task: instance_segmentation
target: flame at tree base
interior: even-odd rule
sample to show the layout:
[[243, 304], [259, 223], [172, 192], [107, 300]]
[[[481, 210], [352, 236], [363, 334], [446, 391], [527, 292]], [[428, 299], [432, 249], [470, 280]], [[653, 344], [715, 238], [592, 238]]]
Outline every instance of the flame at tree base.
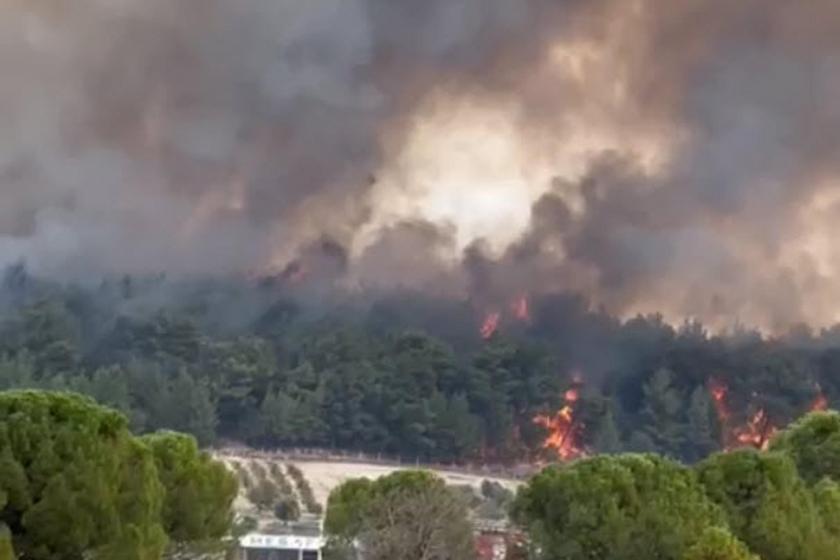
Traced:
[[761, 450], [766, 450], [769, 446], [770, 441], [777, 432], [777, 428], [771, 423], [766, 413], [763, 409], [759, 409], [748, 421], [745, 425], [735, 429], [733, 433], [736, 442], [742, 446], [751, 446]]
[[819, 387], [817, 387], [818, 393], [811, 405], [809, 410], [812, 412], [824, 411], [828, 410], [829, 406], [828, 400]]
[[511, 311], [517, 320], [523, 322], [527, 322], [531, 320], [529, 300], [527, 296], [523, 295], [514, 299], [511, 303]]
[[510, 301], [509, 309], [500, 308], [485, 310], [479, 329], [479, 333], [482, 339], [487, 340], [492, 338], [499, 330], [502, 324], [503, 318], [506, 324], [510, 321], [513, 320], [519, 323], [531, 323], [530, 303], [527, 295], [521, 295]]
[[763, 408], [759, 408], [743, 425], [732, 427], [731, 422], [732, 414], [727, 404], [728, 388], [721, 380], [711, 379], [708, 387], [718, 418], [722, 431], [721, 435], [722, 439], [721, 446], [726, 452], [741, 447], [753, 447], [760, 450], [766, 450], [772, 438], [778, 431]]
[[538, 415], [533, 420], [535, 424], [546, 429], [548, 434], [542, 446], [545, 450], [553, 450], [561, 461], [568, 461], [585, 456], [586, 453], [580, 442], [583, 426], [575, 417], [575, 406], [579, 399], [579, 391], [575, 387], [566, 391], [564, 395], [565, 404], [554, 416], [544, 415]]
[[485, 317], [480, 328], [480, 336], [485, 340], [491, 339], [498, 330], [501, 317], [500, 313], [496, 312], [489, 312]]

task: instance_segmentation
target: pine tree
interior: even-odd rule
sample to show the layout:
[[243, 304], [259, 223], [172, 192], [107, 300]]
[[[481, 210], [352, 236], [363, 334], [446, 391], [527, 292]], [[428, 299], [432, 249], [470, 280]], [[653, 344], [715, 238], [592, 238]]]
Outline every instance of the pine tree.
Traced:
[[698, 386], [691, 395], [688, 413], [689, 437], [686, 442], [686, 448], [685, 455], [692, 460], [699, 460], [707, 456], [719, 447], [715, 435], [715, 412], [707, 389], [702, 386]]
[[594, 447], [597, 452], [603, 454], [613, 454], [621, 451], [621, 446], [620, 435], [614, 419], [613, 411], [608, 408], [601, 421], [599, 429], [594, 442]]
[[682, 421], [683, 401], [679, 393], [672, 385], [673, 373], [666, 369], [658, 369], [643, 387], [645, 402], [642, 416], [645, 421], [645, 433], [661, 453], [674, 457], [679, 457], [683, 438], [683, 425]]

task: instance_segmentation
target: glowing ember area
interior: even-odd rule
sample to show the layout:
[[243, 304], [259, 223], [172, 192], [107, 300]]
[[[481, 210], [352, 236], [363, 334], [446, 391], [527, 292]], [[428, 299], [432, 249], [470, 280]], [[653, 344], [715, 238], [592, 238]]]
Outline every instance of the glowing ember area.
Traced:
[[751, 446], [761, 450], [766, 450], [770, 440], [778, 430], [772, 425], [767, 415], [763, 409], [759, 409], [749, 420], [745, 425], [736, 429], [733, 433], [736, 442], [742, 446]]
[[522, 295], [515, 298], [511, 301], [508, 309], [501, 311], [490, 311], [486, 312], [479, 330], [481, 337], [486, 340], [490, 338], [497, 333], [500, 328], [503, 318], [507, 320], [512, 318], [520, 322], [529, 322], [531, 318], [530, 313], [530, 304], [527, 295]]
[[498, 330], [501, 317], [500, 313], [496, 312], [488, 312], [480, 328], [480, 334], [482, 338], [486, 340], [491, 338]]
[[511, 304], [511, 310], [515, 318], [521, 321], [530, 321], [530, 309], [528, 297], [523, 295], [516, 298]]
[[760, 408], [743, 426], [731, 427], [730, 420], [732, 415], [727, 403], [728, 391], [727, 385], [718, 379], [710, 379], [708, 387], [721, 427], [721, 444], [724, 450], [730, 450], [738, 447], [751, 446], [762, 450], [767, 448], [770, 440], [777, 431], [770, 421], [765, 411]]
[[709, 382], [709, 391], [712, 397], [714, 406], [719, 420], [722, 426], [724, 426], [728, 420], [730, 413], [727, 407], [726, 400], [728, 391], [728, 387], [722, 382], [716, 379], [711, 379]]
[[566, 391], [564, 395], [565, 405], [553, 416], [539, 415], [534, 418], [534, 423], [546, 429], [548, 434], [543, 444], [544, 449], [554, 450], [561, 461], [569, 461], [584, 456], [585, 452], [580, 442], [583, 425], [575, 417], [575, 405], [579, 399], [579, 389], [573, 388]]
[[812, 412], [819, 411], [824, 411], [828, 409], [828, 401], [824, 394], [820, 391], [817, 396], [812, 403], [809, 410]]

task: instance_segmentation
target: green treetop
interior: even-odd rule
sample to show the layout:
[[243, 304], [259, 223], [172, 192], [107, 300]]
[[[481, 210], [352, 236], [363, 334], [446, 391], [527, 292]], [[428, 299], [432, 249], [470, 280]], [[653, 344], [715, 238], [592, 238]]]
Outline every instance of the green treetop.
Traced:
[[547, 468], [520, 490], [514, 503], [514, 515], [518, 522], [529, 529], [535, 545], [542, 550], [545, 558], [562, 558], [566, 560], [678, 560], [707, 528], [726, 526], [722, 513], [705, 495], [694, 474], [687, 468], [675, 462], [653, 455], [594, 456], [568, 465]]

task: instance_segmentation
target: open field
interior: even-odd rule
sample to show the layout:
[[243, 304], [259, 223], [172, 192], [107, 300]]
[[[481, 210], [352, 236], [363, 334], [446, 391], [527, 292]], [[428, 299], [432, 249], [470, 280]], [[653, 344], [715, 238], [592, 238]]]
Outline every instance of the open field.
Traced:
[[[357, 463], [353, 462], [307, 461], [292, 462], [304, 472], [312, 487], [317, 500], [324, 505], [331, 490], [350, 478], [378, 478], [399, 470], [418, 467]], [[449, 485], [468, 485], [479, 488], [483, 480], [497, 481], [507, 488], [515, 490], [521, 481], [442, 470], [429, 469], [443, 478]]]
[[[450, 485], [469, 485], [478, 490], [484, 480], [494, 481], [513, 491], [521, 484], [521, 480], [489, 473], [473, 473], [449, 469], [405, 464], [401, 465], [336, 459], [309, 459], [291, 458], [280, 455], [261, 454], [244, 452], [226, 452], [216, 452], [216, 457], [221, 460], [233, 471], [244, 470], [251, 473], [255, 468], [269, 470], [272, 463], [280, 466], [293, 465], [300, 469], [311, 487], [317, 502], [325, 507], [330, 492], [346, 480], [353, 478], [366, 478], [375, 479], [400, 470], [420, 468], [429, 470], [440, 476]], [[237, 511], [247, 515], [256, 515], [256, 510], [245, 496], [245, 489], [241, 487], [240, 494], [235, 504]]]

